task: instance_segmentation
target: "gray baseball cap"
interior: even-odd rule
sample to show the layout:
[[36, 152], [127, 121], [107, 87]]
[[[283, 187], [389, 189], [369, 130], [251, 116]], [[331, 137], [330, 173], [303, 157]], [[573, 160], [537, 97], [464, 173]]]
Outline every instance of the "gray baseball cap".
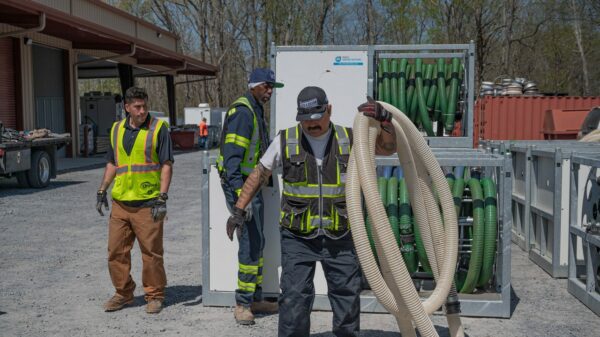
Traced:
[[322, 88], [314, 86], [308, 86], [301, 90], [297, 99], [297, 108], [298, 110], [296, 119], [297, 121], [316, 120], [321, 119], [327, 109], [328, 101], [325, 91]]

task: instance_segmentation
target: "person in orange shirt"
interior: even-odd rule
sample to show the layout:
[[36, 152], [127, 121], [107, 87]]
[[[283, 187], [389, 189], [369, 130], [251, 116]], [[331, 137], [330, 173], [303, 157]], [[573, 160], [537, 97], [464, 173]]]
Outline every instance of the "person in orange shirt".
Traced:
[[207, 120], [204, 116], [199, 124], [200, 142], [200, 148], [208, 148], [207, 140], [208, 136], [208, 130], [206, 120], [207, 122]]

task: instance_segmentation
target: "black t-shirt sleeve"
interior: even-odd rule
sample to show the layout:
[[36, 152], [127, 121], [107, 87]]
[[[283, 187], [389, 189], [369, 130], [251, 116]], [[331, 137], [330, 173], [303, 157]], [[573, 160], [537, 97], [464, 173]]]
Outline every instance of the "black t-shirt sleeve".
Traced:
[[113, 164], [115, 163], [115, 159], [114, 152], [112, 145], [108, 147], [105, 157], [107, 163], [109, 163], [109, 162]]
[[170, 137], [170, 133], [167, 127], [163, 124], [162, 124], [158, 134], [157, 145], [157, 152], [160, 164], [164, 164], [167, 160], [174, 164], [174, 159], [172, 146], [172, 142]]

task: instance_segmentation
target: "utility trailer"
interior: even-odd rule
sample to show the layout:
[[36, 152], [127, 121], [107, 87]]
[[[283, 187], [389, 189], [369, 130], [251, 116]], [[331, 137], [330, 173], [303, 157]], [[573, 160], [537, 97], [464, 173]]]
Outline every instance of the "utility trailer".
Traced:
[[16, 176], [18, 182], [21, 187], [25, 187], [42, 188], [47, 186], [52, 178], [55, 178], [57, 173], [57, 162], [56, 158], [57, 150], [71, 142], [71, 136], [60, 136], [62, 137], [40, 138], [29, 140], [12, 140], [8, 142], [4, 142], [0, 141], [0, 176], [9, 177]]

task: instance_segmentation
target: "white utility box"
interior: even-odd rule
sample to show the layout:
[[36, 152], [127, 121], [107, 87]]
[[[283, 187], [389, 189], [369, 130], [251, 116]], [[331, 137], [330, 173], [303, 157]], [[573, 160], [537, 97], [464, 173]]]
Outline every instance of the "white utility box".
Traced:
[[198, 125], [203, 118], [207, 118], [207, 124], [211, 126], [211, 110], [209, 105], [205, 103], [201, 103], [198, 107], [184, 107], [184, 124], [189, 124]]

